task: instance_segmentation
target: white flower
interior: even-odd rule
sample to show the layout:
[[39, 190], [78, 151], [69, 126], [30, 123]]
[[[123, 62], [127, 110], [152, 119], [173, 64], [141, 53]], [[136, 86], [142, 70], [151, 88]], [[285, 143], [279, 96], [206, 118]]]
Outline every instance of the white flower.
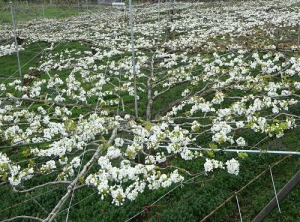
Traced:
[[164, 122], [160, 124], [162, 125], [160, 127], [162, 130], [166, 130], [168, 128], [168, 124]]
[[194, 133], [195, 132], [199, 131], [201, 126], [199, 122], [198, 121], [194, 121], [193, 120], [191, 129]]
[[204, 165], [204, 168], [205, 172], [209, 172], [213, 171], [214, 166], [213, 165], [211, 160], [210, 159], [206, 159], [206, 161]]
[[236, 127], [239, 128], [243, 128], [245, 124], [244, 123], [243, 121], [237, 121], [236, 123]]
[[243, 137], [239, 137], [236, 141], [237, 145], [240, 146], [245, 146], [246, 144], [246, 142], [244, 138]]
[[48, 171], [52, 170], [56, 168], [56, 165], [54, 160], [49, 160], [51, 161], [48, 161], [44, 164], [42, 165], [41, 170], [42, 171]]
[[74, 159], [70, 162], [73, 168], [75, 168], [75, 169], [79, 167], [81, 163], [80, 162], [80, 158], [78, 157], [74, 157], [76, 158], [72, 158]]
[[118, 147], [122, 147], [124, 143], [124, 140], [121, 138], [116, 138], [115, 141], [115, 145]]
[[219, 104], [223, 102], [224, 100], [224, 94], [221, 92], [216, 92], [215, 96], [211, 102], [214, 104]]
[[184, 97], [190, 93], [190, 90], [189, 89], [185, 89], [182, 93], [181, 95]]
[[279, 109], [276, 105], [273, 105], [272, 111], [274, 114], [279, 113], [280, 110]]
[[112, 199], [112, 203], [118, 206], [122, 205], [125, 200], [125, 194], [122, 187], [120, 186], [114, 186], [116, 187], [111, 187], [110, 191], [113, 201]]
[[110, 159], [115, 159], [121, 156], [121, 152], [120, 149], [113, 146], [110, 146], [107, 151], [107, 157]]
[[238, 161], [233, 158], [230, 160], [226, 161], [225, 166], [226, 164], [228, 173], [236, 175], [238, 175], [239, 171], [239, 167], [240, 165]]

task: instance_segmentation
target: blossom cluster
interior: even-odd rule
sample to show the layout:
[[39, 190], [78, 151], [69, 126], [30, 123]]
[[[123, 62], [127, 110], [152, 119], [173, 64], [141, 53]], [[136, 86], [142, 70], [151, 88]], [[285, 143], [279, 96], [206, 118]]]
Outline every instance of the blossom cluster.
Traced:
[[[0, 57], [13, 54], [14, 53], [15, 53], [17, 49], [16, 48], [15, 44], [13, 42], [12, 44], [4, 45], [0, 45]], [[18, 46], [18, 50], [20, 51], [25, 49], [21, 46]]]
[[[183, 177], [179, 174], [177, 170], [170, 173], [170, 175], [162, 174], [155, 169], [155, 165], [151, 164], [147, 165], [138, 164], [134, 166], [131, 165], [130, 161], [126, 160], [121, 161], [118, 167], [112, 165], [107, 155], [99, 158], [98, 162], [100, 169], [97, 173], [89, 175], [86, 179], [85, 183], [88, 185], [95, 186], [103, 199], [106, 195], [111, 195], [113, 204], [120, 205], [124, 203], [125, 199], [134, 200], [138, 194], [144, 192], [147, 186], [150, 190], [157, 189], [161, 187], [169, 187], [173, 183], [177, 183], [183, 181]], [[128, 184], [129, 180], [133, 182], [125, 188], [121, 185], [124, 183]]]
[[5, 180], [7, 179], [12, 186], [16, 186], [20, 184], [22, 182], [20, 181], [31, 179], [33, 176], [34, 171], [32, 167], [28, 167], [21, 170], [21, 168], [19, 165], [13, 164], [13, 162], [9, 159], [5, 153], [4, 154], [0, 152], [0, 179]]

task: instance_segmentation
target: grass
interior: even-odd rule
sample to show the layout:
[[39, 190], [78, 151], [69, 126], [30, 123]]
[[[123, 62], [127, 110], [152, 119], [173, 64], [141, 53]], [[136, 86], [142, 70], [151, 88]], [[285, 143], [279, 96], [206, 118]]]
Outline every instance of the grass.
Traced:
[[[38, 63], [39, 59], [42, 54], [42, 50], [48, 45], [45, 43], [34, 43], [29, 45], [23, 46], [27, 49], [19, 51], [19, 55], [21, 67], [21, 71], [22, 75], [23, 75], [28, 72], [29, 67], [34, 67]], [[16, 53], [6, 56], [0, 57], [0, 67], [1, 65], [0, 73], [0, 77], [1, 79], [5, 79], [8, 77], [15, 79], [13, 78], [19, 78], [19, 71], [18, 73], [19, 68], [18, 66]]]
[[[68, 5], [64, 4], [58, 5], [42, 4], [38, 4], [32, 3], [26, 4], [22, 2], [14, 2], [15, 18], [17, 23], [22, 22], [30, 21], [34, 19], [44, 18], [47, 19], [61, 19], [74, 16], [77, 16], [83, 13], [96, 10], [100, 11], [98, 10], [103, 6], [82, 7], [78, 7], [78, 5]], [[4, 3], [0, 3], [0, 8], [1, 12], [0, 17], [0, 24], [7, 23], [11, 23], [12, 19], [10, 6]]]

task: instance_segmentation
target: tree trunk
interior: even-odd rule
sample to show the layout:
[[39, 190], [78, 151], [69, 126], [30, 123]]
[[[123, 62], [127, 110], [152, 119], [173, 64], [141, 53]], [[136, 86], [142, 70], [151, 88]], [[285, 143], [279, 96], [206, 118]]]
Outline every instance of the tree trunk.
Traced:
[[154, 71], [153, 64], [154, 63], [153, 58], [152, 58], [150, 66], [150, 71], [151, 73], [149, 79], [148, 77], [147, 86], [147, 93], [148, 97], [147, 97], [148, 99], [146, 113], [146, 117], [147, 121], [151, 121], [152, 117], [153, 98], [152, 94], [153, 88], [152, 90], [153, 85], [152, 83], [154, 75]]

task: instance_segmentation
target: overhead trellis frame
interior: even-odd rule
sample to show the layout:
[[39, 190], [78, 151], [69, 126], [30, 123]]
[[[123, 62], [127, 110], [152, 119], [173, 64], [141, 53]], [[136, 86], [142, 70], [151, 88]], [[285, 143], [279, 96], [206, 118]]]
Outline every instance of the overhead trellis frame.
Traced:
[[132, 66], [133, 70], [134, 86], [134, 96], [135, 112], [135, 116], [137, 119], [138, 115], [138, 111], [137, 96], [137, 78], [135, 62], [135, 56], [134, 39], [133, 22], [133, 13], [132, 4], [132, 0], [129, 0], [129, 5], [130, 21], [130, 25], [131, 39], [132, 57]]
[[[300, 152], [296, 151], [286, 151], [268, 150], [252, 150], [234, 149], [217, 149], [203, 148], [187, 147], [187, 149], [195, 151], [208, 151], [221, 152], [225, 152], [242, 153], [246, 153], [263, 154], [271, 154], [288, 155], [300, 155]], [[167, 148], [167, 146], [159, 146], [159, 148]]]
[[14, 35], [15, 48], [17, 57], [18, 67], [19, 74], [20, 80], [22, 83], [23, 85], [23, 79], [21, 71], [21, 67], [20, 60], [18, 44], [17, 37], [15, 14], [15, 9], [13, 4], [11, 0], [9, 3], [9, 4], [12, 20], [12, 31]]

